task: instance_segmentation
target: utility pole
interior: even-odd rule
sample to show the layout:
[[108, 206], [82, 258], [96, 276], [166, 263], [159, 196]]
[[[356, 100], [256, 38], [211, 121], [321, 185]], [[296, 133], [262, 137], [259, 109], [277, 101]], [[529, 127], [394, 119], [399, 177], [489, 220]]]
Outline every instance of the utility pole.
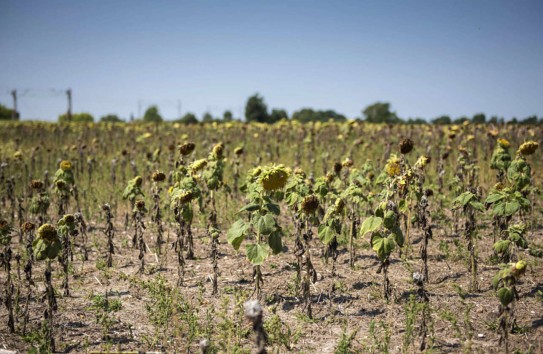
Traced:
[[13, 107], [12, 116], [12, 120], [17, 120], [19, 119], [17, 109], [17, 92], [16, 90], [12, 90], [11, 93], [13, 100]]
[[71, 122], [72, 120], [72, 93], [71, 89], [66, 90], [66, 91], [68, 103], [67, 120], [67, 121]]
[[138, 119], [142, 119], [142, 101], [140, 98], [138, 101]]
[[181, 100], [178, 100], [177, 103], [178, 114], [178, 118], [181, 118], [182, 109], [182, 105]]

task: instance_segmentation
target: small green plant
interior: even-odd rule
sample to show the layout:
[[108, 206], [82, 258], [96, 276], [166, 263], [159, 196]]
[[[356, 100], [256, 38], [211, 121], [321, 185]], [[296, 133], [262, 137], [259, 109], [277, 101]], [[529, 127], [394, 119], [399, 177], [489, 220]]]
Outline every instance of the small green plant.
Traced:
[[111, 339], [110, 332], [112, 327], [117, 321], [114, 317], [114, 313], [120, 311], [122, 307], [121, 299], [111, 299], [108, 295], [107, 289], [104, 295], [90, 295], [89, 300], [91, 301], [91, 305], [86, 309], [93, 311], [95, 315], [96, 321], [102, 328], [102, 334], [103, 338], [107, 340]]

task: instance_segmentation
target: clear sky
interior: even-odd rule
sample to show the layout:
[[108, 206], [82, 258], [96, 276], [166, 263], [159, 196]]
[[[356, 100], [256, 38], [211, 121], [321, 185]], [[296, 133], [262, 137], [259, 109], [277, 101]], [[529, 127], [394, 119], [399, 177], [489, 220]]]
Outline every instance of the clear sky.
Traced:
[[172, 1], [98, 0], [34, 1], [0, 0], [0, 102], [11, 106], [10, 90], [17, 89], [19, 93], [19, 109], [24, 119], [35, 118], [54, 120], [66, 109], [65, 88], [73, 89], [73, 112], [87, 111], [97, 117], [111, 112], [126, 118], [156, 103], [165, 119], [173, 119], [190, 110], [200, 117], [206, 110], [217, 116], [229, 108], [237, 118], [242, 114], [247, 97], [259, 91], [270, 108], [284, 108], [290, 113], [300, 108], [333, 109], [352, 118], [360, 116], [363, 108], [376, 101], [388, 101], [400, 117], [433, 118], [444, 113], [456, 117], [482, 112], [507, 118], [543, 114], [543, 0], [401, 0], [315, 1], [303, 0], [281, 1]]

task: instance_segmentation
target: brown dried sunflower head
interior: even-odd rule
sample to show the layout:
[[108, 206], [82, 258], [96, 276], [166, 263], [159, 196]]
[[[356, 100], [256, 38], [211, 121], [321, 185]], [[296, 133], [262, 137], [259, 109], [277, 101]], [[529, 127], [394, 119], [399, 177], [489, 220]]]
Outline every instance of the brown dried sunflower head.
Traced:
[[314, 195], [310, 195], [305, 197], [301, 204], [301, 208], [304, 213], [307, 214], [312, 214], [317, 210], [319, 206], [319, 202], [318, 198]]
[[333, 168], [335, 173], [338, 174], [341, 172], [342, 168], [343, 167], [341, 163], [337, 162], [335, 162]]
[[137, 209], [141, 211], [141, 210], [145, 210], [145, 201], [143, 200], [139, 200], [137, 201], [136, 201], [135, 205]]
[[179, 148], [179, 153], [180, 151], [181, 155], [186, 156], [190, 154], [194, 151], [195, 147], [195, 144], [191, 142], [189, 142], [182, 144]]
[[43, 188], [44, 187], [44, 183], [40, 180], [32, 180], [31, 183], [31, 187], [34, 189], [39, 190]]
[[35, 229], [35, 224], [34, 224], [31, 222], [25, 222], [21, 225], [21, 229], [25, 232], [29, 232]]
[[155, 182], [161, 182], [165, 180], [166, 179], [166, 175], [163, 172], [159, 171], [155, 171], [152, 175], [152, 180]]
[[412, 151], [413, 147], [414, 147], [414, 143], [411, 139], [407, 138], [400, 140], [399, 148], [401, 153], [403, 154], [407, 154]]

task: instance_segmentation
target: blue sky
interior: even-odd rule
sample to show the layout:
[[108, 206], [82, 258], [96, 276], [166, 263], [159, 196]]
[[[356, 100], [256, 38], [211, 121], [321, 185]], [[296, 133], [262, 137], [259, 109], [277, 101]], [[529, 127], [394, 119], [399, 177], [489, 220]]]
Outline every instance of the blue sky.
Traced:
[[227, 108], [239, 117], [249, 96], [259, 91], [270, 108], [284, 108], [290, 113], [300, 108], [333, 109], [350, 117], [360, 116], [362, 108], [377, 101], [388, 101], [399, 116], [433, 118], [444, 113], [456, 117], [482, 112], [507, 118], [543, 114], [543, 1], [462, 0], [334, 1], [133, 1], [30, 1], [0, 0], [0, 102], [11, 106], [10, 89], [19, 91], [19, 109], [23, 117], [53, 120], [66, 109], [65, 88], [73, 89], [73, 110], [91, 112], [96, 118], [111, 112], [126, 118], [156, 103], [165, 118], [172, 119], [190, 110], [200, 116], [207, 111], [218, 116]]

